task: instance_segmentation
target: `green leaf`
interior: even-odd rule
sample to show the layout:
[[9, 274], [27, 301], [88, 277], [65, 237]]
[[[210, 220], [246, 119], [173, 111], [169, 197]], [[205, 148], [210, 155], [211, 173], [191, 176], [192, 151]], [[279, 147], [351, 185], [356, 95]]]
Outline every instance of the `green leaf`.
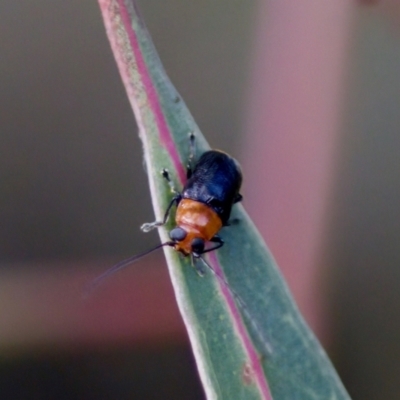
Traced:
[[[210, 253], [207, 258], [215, 273], [207, 269], [204, 277], [200, 277], [192, 267], [189, 258], [183, 258], [171, 248], [164, 248], [179, 307], [189, 334], [201, 378], [208, 399], [350, 399], [324, 351], [304, 322], [293, 301], [271, 255], [241, 205], [234, 205], [232, 218], [239, 218], [239, 224], [221, 229], [221, 234], [226, 244], [220, 250]], [[177, 188], [181, 188], [185, 181], [185, 166], [189, 152], [188, 132], [196, 134], [197, 156], [209, 148], [183, 101], [167, 77], [136, 6], [132, 0], [99, 0], [108, 36], [139, 127], [139, 132], [143, 144], [153, 204], [157, 220], [161, 220], [173, 194], [159, 172], [164, 168], [168, 169]], [[159, 229], [162, 242], [168, 241], [168, 232], [174, 225], [172, 217], [166, 227]]]

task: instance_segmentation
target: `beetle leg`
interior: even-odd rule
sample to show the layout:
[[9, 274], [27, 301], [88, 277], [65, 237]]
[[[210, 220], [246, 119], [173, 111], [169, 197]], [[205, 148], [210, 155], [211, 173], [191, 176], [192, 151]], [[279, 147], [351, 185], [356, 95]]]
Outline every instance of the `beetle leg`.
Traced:
[[243, 200], [243, 196], [239, 193], [238, 193], [235, 198], [234, 201], [234, 203], [241, 202]]
[[[193, 266], [200, 277], [202, 277], [205, 275], [205, 271], [203, 267], [203, 263], [205, 263], [204, 259], [201, 256], [201, 255], [211, 251], [213, 251], [223, 246], [224, 242], [222, 238], [220, 236], [216, 235], [210, 239], [210, 242], [218, 243], [213, 247], [203, 251], [201, 254], [197, 254], [191, 253], [191, 255], [190, 253], [192, 266]], [[196, 261], [200, 258], [203, 262], [202, 264]]]
[[162, 221], [155, 221], [151, 223], [145, 223], [141, 226], [141, 230], [145, 232], [148, 232], [154, 229], [162, 226], [165, 225], [168, 219], [169, 215], [171, 209], [174, 204], [178, 204], [181, 199], [181, 198], [180, 194], [177, 194], [171, 201], [168, 206], [165, 213]]
[[166, 179], [170, 188], [172, 193], [176, 195], [180, 194], [179, 193], [176, 189], [173, 182], [172, 181], [170, 177], [169, 172], [166, 168], [162, 169], [161, 173], [164, 179]]
[[181, 199], [181, 197], [180, 193], [176, 190], [174, 185], [171, 179], [170, 178], [168, 170], [164, 168], [161, 172], [162, 175], [167, 181], [172, 193], [174, 194], [174, 196], [168, 206], [165, 213], [162, 221], [155, 221], [151, 223], [145, 223], [141, 226], [141, 230], [145, 232], [148, 232], [152, 230], [161, 226], [165, 225], [168, 219], [169, 215], [171, 209], [174, 204], [178, 204]]
[[210, 242], [218, 243], [213, 247], [205, 250], [200, 254], [202, 254], [219, 249], [220, 248], [224, 245], [224, 241], [223, 240], [220, 236], [216, 235], [214, 237], [210, 239]]
[[187, 165], [187, 177], [188, 179], [191, 177], [193, 169], [193, 161], [195, 154], [196, 150], [195, 143], [195, 136], [192, 131], [191, 133], [190, 131], [189, 138], [190, 143], [189, 146], [189, 155]]
[[223, 225], [226, 226], [231, 226], [236, 225], [240, 222], [240, 218], [236, 217], [231, 219], [230, 219]]

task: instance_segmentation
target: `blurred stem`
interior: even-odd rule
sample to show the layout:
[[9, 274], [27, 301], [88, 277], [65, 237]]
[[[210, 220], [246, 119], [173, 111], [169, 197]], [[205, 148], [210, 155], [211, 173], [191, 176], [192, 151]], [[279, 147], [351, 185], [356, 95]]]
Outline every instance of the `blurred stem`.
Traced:
[[330, 0], [322, 2], [282, 0], [278, 2], [259, 2], [258, 25], [254, 52], [255, 56], [250, 92], [248, 102], [247, 135], [244, 145], [244, 168], [246, 175], [244, 194], [249, 212], [277, 260], [304, 316], [318, 336], [326, 342], [329, 330], [321, 287], [322, 263], [324, 240], [326, 225], [329, 220], [329, 206], [334, 175], [339, 134], [353, 11], [356, 2], [349, 0]]

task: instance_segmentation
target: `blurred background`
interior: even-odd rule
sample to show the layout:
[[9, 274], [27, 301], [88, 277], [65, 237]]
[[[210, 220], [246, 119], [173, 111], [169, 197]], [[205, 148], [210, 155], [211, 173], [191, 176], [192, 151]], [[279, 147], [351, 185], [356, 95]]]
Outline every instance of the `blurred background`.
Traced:
[[[243, 165], [245, 177], [244, 204], [270, 246], [305, 317], [327, 349], [353, 399], [397, 399], [400, 388], [400, 207], [400, 112], [400, 8], [395, 0], [367, 1], [332, 0], [318, 4], [310, 0], [273, 2], [148, 0], [138, 2], [167, 71], [211, 145], [233, 154]], [[166, 399], [204, 399], [184, 327], [178, 313], [162, 254], [155, 254], [111, 279], [84, 302], [81, 291], [85, 283], [117, 261], [158, 244], [158, 234], [141, 234], [139, 224], [153, 219], [141, 147], [134, 119], [109, 46], [96, 1], [4, 1], [0, 2], [0, 387], [1, 399]]]

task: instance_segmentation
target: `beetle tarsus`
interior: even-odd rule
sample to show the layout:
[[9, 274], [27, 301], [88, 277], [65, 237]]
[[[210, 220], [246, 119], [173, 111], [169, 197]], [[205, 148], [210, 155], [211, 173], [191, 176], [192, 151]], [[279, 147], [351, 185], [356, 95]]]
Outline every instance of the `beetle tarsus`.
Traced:
[[163, 221], [155, 221], [151, 223], [144, 223], [141, 227], [140, 229], [144, 232], [146, 233], [149, 232], [154, 229], [160, 227], [164, 225]]
[[170, 211], [172, 207], [174, 204], [178, 204], [181, 198], [181, 194], [176, 194], [172, 200], [171, 201], [167, 208], [162, 221], [155, 221], [151, 223], [145, 223], [141, 226], [141, 230], [146, 233], [149, 232], [154, 229], [162, 226], [165, 225], [168, 220]]
[[193, 132], [190, 132], [189, 135], [189, 143], [190, 141], [189, 150], [189, 155], [187, 163], [187, 178], [188, 180], [191, 176], [193, 171], [193, 160], [195, 156], [196, 151], [195, 140], [195, 136]]
[[161, 172], [162, 175], [165, 180], [167, 181], [171, 191], [173, 194], [177, 195], [180, 193], [176, 190], [175, 186], [170, 177], [169, 172], [167, 169], [163, 168]]

